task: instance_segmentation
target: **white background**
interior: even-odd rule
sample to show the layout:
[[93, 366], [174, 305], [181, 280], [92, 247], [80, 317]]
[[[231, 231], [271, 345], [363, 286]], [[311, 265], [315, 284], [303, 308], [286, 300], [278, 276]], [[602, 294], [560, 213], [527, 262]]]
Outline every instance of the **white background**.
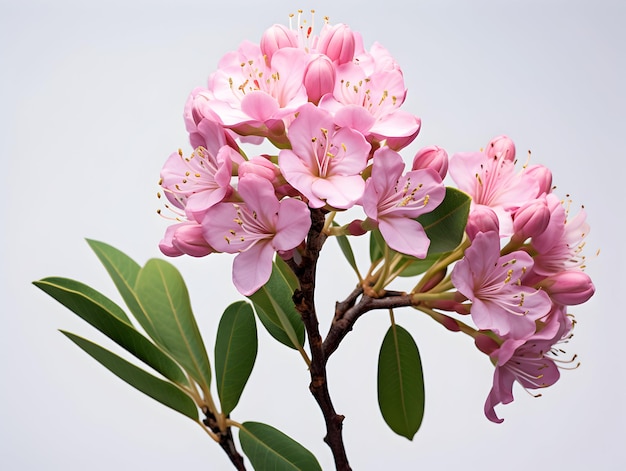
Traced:
[[[72, 345], [55, 329], [62, 328], [110, 345], [90, 327], [29, 283], [50, 274], [80, 279], [119, 301], [114, 287], [83, 239], [87, 237], [109, 242], [142, 263], [160, 254], [157, 245], [168, 223], [156, 215], [159, 170], [168, 155], [180, 147], [190, 152], [182, 118], [183, 103], [193, 87], [203, 85], [221, 56], [245, 39], [258, 41], [263, 30], [274, 23], [286, 23], [290, 11], [315, 8], [319, 25], [324, 14], [361, 32], [368, 47], [376, 40], [388, 48], [403, 68], [409, 93], [405, 109], [423, 118], [423, 128], [415, 143], [403, 154], [408, 162], [419, 147], [437, 143], [452, 152], [477, 150], [498, 134], [509, 134], [522, 155], [531, 148], [533, 162], [551, 167], [559, 195], [571, 194], [573, 214], [584, 203], [592, 229], [587, 242], [588, 270], [598, 289], [590, 303], [571, 309], [579, 321], [567, 352], [578, 354], [582, 365], [575, 371], [564, 371], [561, 380], [536, 400], [517, 387], [515, 403], [496, 409], [506, 422], [492, 425], [483, 415], [483, 403], [491, 385], [492, 365], [464, 335], [450, 333], [415, 311], [397, 311], [396, 317], [416, 338], [424, 361], [427, 405], [423, 426], [412, 442], [393, 434], [381, 420], [376, 400], [376, 356], [388, 322], [386, 312], [373, 312], [362, 319], [330, 362], [330, 386], [337, 410], [345, 416], [345, 440], [354, 470], [441, 469], [521, 470], [536, 467], [573, 470], [625, 470], [624, 341], [624, 252], [618, 245], [624, 234], [625, 33], [626, 9], [622, 1], [421, 1], [387, 0], [383, 2], [327, 1], [220, 2], [143, 0], [87, 1], [0, 1], [0, 150], [2, 187], [0, 372], [0, 468], [10, 470], [231, 469], [223, 452], [194, 424], [129, 387]], [[314, 452], [324, 469], [332, 469], [331, 455], [322, 441], [322, 419], [307, 389], [309, 376], [299, 355], [276, 343], [260, 328], [260, 348], [254, 373], [232, 418], [266, 422], [284, 431]], [[239, 298], [230, 284], [230, 256], [217, 256], [202, 259], [180, 258], [171, 260], [184, 274], [210, 352], [222, 309]], [[354, 281], [331, 240], [321, 264], [319, 303], [322, 331], [326, 332], [334, 301], [347, 295]]]

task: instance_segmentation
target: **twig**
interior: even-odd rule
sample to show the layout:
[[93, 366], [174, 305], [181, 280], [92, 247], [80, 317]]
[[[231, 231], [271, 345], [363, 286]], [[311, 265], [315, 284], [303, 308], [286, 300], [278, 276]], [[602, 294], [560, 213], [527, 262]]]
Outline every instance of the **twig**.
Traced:
[[219, 437], [219, 444], [235, 467], [239, 471], [246, 471], [243, 457], [236, 448], [232, 434], [231, 427], [226, 427], [225, 431], [221, 430], [218, 422], [215, 416], [207, 409], [204, 413], [206, 417], [203, 422], [209, 429]]

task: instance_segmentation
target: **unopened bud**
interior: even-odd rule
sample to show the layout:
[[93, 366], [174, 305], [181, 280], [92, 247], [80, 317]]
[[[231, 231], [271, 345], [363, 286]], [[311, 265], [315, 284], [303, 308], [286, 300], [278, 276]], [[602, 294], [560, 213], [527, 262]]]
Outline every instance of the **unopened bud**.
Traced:
[[529, 238], [535, 237], [543, 233], [549, 224], [551, 214], [545, 196], [529, 202], [525, 204], [516, 211], [513, 218], [513, 226], [514, 230], [513, 239], [519, 242], [522, 242]]
[[363, 228], [363, 221], [358, 219], [353, 221], [348, 225], [348, 230], [350, 234], [350, 235], [357, 236], [363, 235], [368, 231]]
[[281, 175], [280, 171], [277, 166], [270, 161], [266, 156], [255, 156], [250, 159], [239, 164], [238, 171], [238, 177], [241, 179], [247, 175], [254, 174], [266, 179], [275, 184]]
[[555, 303], [563, 305], [576, 305], [584, 303], [589, 300], [596, 290], [590, 278], [585, 272], [573, 270], [571, 271], [565, 271], [551, 276], [543, 280], [539, 285], [542, 288], [547, 292]]
[[432, 145], [421, 149], [417, 152], [413, 160], [412, 170], [430, 168], [436, 171], [440, 176], [442, 180], [446, 177], [448, 168], [448, 155], [446, 151], [438, 146]]
[[333, 92], [335, 84], [335, 67], [329, 58], [323, 55], [319, 55], [310, 61], [306, 69], [304, 77], [304, 84], [307, 91], [308, 98], [311, 103], [318, 104], [323, 95]]
[[485, 152], [488, 157], [496, 159], [499, 158], [503, 158], [504, 160], [515, 161], [515, 146], [513, 142], [509, 137], [503, 135], [495, 138], [490, 141], [486, 148]]
[[352, 61], [354, 57], [356, 43], [354, 34], [346, 24], [337, 24], [326, 30], [321, 36], [316, 50], [322, 54], [324, 54], [330, 58], [330, 60], [340, 65]]
[[159, 248], [164, 255], [173, 257], [180, 256], [184, 254], [196, 257], [202, 257], [208, 255], [214, 251], [205, 239], [203, 235], [203, 229], [201, 225], [194, 222], [184, 222], [167, 227], [163, 240], [159, 244]]
[[284, 25], [276, 24], [264, 31], [260, 43], [261, 52], [266, 56], [268, 61], [272, 58], [273, 54], [279, 49], [287, 47], [298, 47], [298, 39], [296, 33]]
[[476, 205], [471, 211], [468, 217], [466, 228], [466, 232], [472, 241], [478, 233], [494, 231], [499, 235], [499, 223], [497, 215], [492, 209], [487, 206], [481, 205]]

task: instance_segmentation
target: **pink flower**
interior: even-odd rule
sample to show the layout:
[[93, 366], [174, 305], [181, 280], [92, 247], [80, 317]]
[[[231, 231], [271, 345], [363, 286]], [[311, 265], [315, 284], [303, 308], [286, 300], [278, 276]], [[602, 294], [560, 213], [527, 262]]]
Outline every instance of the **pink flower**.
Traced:
[[351, 129], [343, 128], [336, 131], [332, 116], [327, 112], [316, 107], [312, 104], [307, 104], [300, 108], [298, 116], [289, 128], [289, 139], [292, 146], [292, 150], [282, 150], [279, 155], [279, 166], [286, 180], [309, 200], [308, 205], [313, 208], [320, 208], [327, 204], [337, 209], [348, 209], [363, 195], [364, 181], [360, 174], [367, 164], [370, 146], [361, 134]]
[[453, 284], [459, 292], [472, 301], [471, 315], [478, 328], [482, 330], [492, 330], [502, 337], [506, 336], [515, 339], [527, 339], [535, 332], [535, 321], [545, 316], [550, 310], [552, 305], [549, 296], [544, 292], [522, 284], [522, 278], [533, 265], [533, 260], [526, 252], [518, 251], [500, 257], [500, 238], [496, 232], [477, 233], [471, 245], [465, 252], [464, 258], [456, 264], [451, 275]]
[[233, 159], [241, 159], [240, 155], [229, 146], [222, 146], [216, 154], [211, 153], [203, 147], [197, 147], [190, 157], [183, 157], [182, 153], [172, 153], [161, 170], [161, 184], [168, 199], [176, 206], [183, 209], [197, 221], [201, 221], [207, 209], [228, 197], [233, 192], [230, 184]]
[[208, 93], [210, 97], [203, 106], [219, 118], [221, 123], [241, 135], [254, 135], [267, 137], [283, 144], [285, 125], [292, 119], [296, 109], [307, 101], [307, 95], [303, 80], [309, 56], [300, 49], [289, 47], [277, 49], [267, 64], [259, 45], [244, 41], [237, 51], [226, 54], [220, 61], [218, 70], [209, 77]]
[[371, 64], [372, 71], [369, 75], [366, 65], [356, 61], [345, 63], [337, 67], [336, 72], [335, 87], [332, 95], [328, 94], [322, 97], [318, 105], [334, 114], [337, 125], [354, 129], [365, 135], [368, 140], [379, 142], [385, 140], [387, 145], [394, 150], [398, 150], [410, 144], [419, 132], [421, 122], [419, 118], [399, 109], [404, 101], [406, 94], [402, 72], [398, 68], [376, 67], [375, 63]]
[[453, 155], [450, 161], [449, 172], [460, 189], [472, 197], [472, 208], [478, 205], [489, 206], [498, 216], [501, 236], [510, 236], [513, 232], [512, 213], [526, 202], [536, 198], [539, 190], [537, 181], [524, 173], [515, 173], [515, 162], [509, 157], [512, 151], [494, 151], [495, 147], [488, 147], [489, 152], [458, 153]]
[[268, 281], [271, 274], [274, 253], [278, 251], [288, 251], [298, 246], [305, 238], [310, 227], [310, 213], [305, 203], [289, 197], [280, 201], [276, 198], [271, 181], [254, 174], [249, 174], [239, 180], [238, 190], [244, 201], [243, 203], [221, 203], [212, 207], [208, 210], [202, 223], [205, 238], [216, 251], [230, 253], [237, 253], [233, 263], [233, 283], [241, 294], [248, 296], [255, 292]]
[[506, 339], [499, 348], [494, 349], [488, 353], [495, 364], [493, 385], [484, 405], [484, 412], [488, 419], [496, 423], [504, 421], [497, 416], [494, 409], [496, 405], [511, 403], [514, 399], [512, 390], [514, 381], [526, 389], [538, 389], [550, 386], [557, 382], [560, 377], [559, 369], [556, 363], [569, 361], [555, 358], [563, 351], [554, 347], [555, 345], [567, 340], [573, 326], [563, 309], [556, 307], [547, 317], [540, 331], [527, 340]]
[[568, 213], [560, 200], [556, 195], [551, 193], [545, 197], [550, 211], [550, 218], [547, 228], [542, 233], [531, 240], [531, 244], [538, 253], [534, 258], [535, 262], [534, 272], [546, 276], [569, 270], [583, 270], [585, 261], [585, 256], [581, 254], [585, 244], [584, 240], [591, 229], [586, 220], [586, 213], [583, 208], [574, 218], [568, 218]]
[[430, 242], [422, 226], [415, 218], [436, 208], [445, 198], [445, 188], [438, 174], [433, 169], [414, 170], [402, 175], [405, 166], [400, 155], [396, 152], [385, 147], [375, 151], [371, 178], [367, 180], [362, 201], [363, 208], [369, 219], [365, 224], [371, 221], [378, 227], [386, 242], [393, 250], [419, 258], [426, 256]]

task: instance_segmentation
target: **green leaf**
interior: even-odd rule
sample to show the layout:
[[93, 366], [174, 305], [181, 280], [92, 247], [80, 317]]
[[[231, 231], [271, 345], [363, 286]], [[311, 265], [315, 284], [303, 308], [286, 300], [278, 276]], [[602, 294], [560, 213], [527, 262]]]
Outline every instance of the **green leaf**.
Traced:
[[176, 386], [152, 375], [123, 359], [115, 354], [92, 342], [68, 332], [60, 331], [87, 353], [117, 376], [135, 388], [166, 406], [196, 421], [198, 420], [198, 411], [195, 402]]
[[290, 348], [299, 349], [304, 345], [304, 326], [300, 316], [293, 303], [292, 297], [294, 290], [293, 280], [295, 276], [287, 266], [288, 272], [280, 268], [281, 261], [273, 264], [271, 276], [268, 282], [256, 292], [249, 297], [260, 320], [272, 337]]
[[223, 414], [229, 415], [236, 406], [254, 366], [258, 348], [256, 324], [252, 308], [246, 301], [239, 301], [230, 305], [224, 312], [219, 323], [215, 347], [215, 371], [217, 383], [217, 388]]
[[[358, 267], [356, 261], [349, 239], [346, 235], [340, 235], [335, 237], [344, 256], [350, 265], [357, 274], [359, 273]], [[333, 221], [333, 226], [338, 226], [338, 224]]]
[[421, 361], [417, 346], [409, 333], [401, 327], [394, 324], [387, 331], [380, 350], [378, 368], [378, 400], [383, 419], [394, 432], [411, 440], [419, 428], [423, 419], [425, 399], [423, 375]]
[[407, 266], [407, 268], [402, 271], [399, 276], [404, 277], [413, 277], [425, 272], [427, 270], [441, 257], [441, 254], [429, 254], [423, 259], [419, 259], [411, 257], [406, 257], [406, 260], [412, 260], [411, 264]]
[[454, 250], [460, 243], [463, 237], [471, 202], [471, 198], [463, 192], [457, 189], [450, 187], [446, 187], [446, 194], [442, 203], [436, 208], [432, 212], [421, 215], [417, 219], [422, 225], [431, 242], [428, 251], [429, 254], [438, 254]]
[[166, 261], [151, 258], [139, 272], [134, 289], [138, 301], [146, 315], [155, 329], [156, 335], [153, 339], [176, 360], [199, 385], [206, 391], [210, 389], [211, 375], [211, 369], [206, 350], [191, 308], [188, 291], [181, 275], [175, 267]]
[[250, 461], [255, 470], [262, 471], [268, 470], [291, 471], [321, 471], [321, 466], [313, 454], [297, 442], [278, 430], [266, 424], [255, 422], [245, 422], [239, 432], [239, 438], [243, 451]]
[[134, 328], [123, 310], [115, 303], [94, 289], [80, 282], [60, 277], [49, 277], [33, 283], [38, 287], [58, 301], [142, 361], [175, 383], [188, 386], [189, 382], [181, 369], [172, 359]]
[[135, 318], [148, 335], [155, 340], [159, 338], [156, 327], [150, 317], [144, 310], [138, 300], [134, 291], [134, 287], [141, 268], [135, 261], [119, 250], [105, 243], [87, 239], [88, 243], [106, 269], [127, 306]]
[[382, 235], [378, 229], [376, 229], [371, 231], [370, 236], [370, 259], [372, 263], [382, 258], [384, 254], [384, 248], [386, 244]]

